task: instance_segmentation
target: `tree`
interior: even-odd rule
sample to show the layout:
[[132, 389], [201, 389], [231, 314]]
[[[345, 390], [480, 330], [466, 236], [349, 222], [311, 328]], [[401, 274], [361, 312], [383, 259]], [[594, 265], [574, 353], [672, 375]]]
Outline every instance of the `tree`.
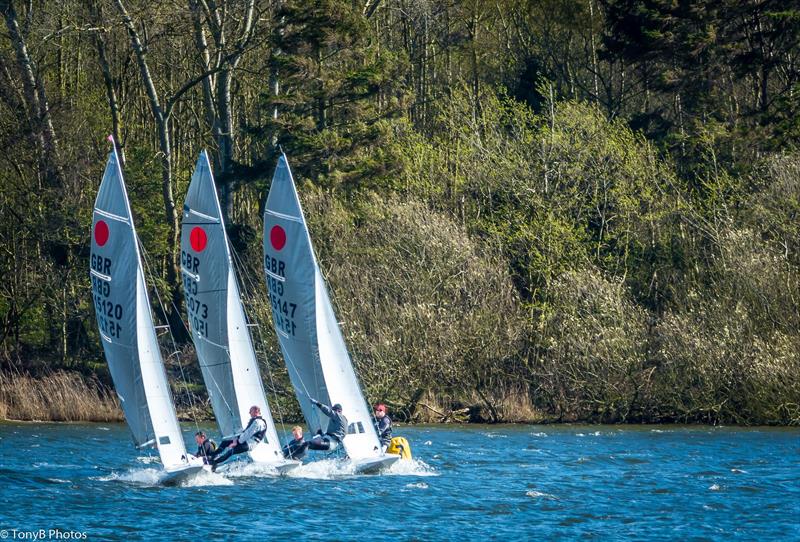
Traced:
[[[215, 179], [220, 191], [220, 200], [225, 220], [229, 223], [233, 202], [232, 197], [234, 189], [234, 153], [236, 132], [234, 122], [232, 87], [236, 70], [246, 52], [252, 47], [251, 43], [256, 35], [256, 24], [264, 10], [253, 0], [249, 0], [243, 3], [231, 1], [209, 2], [205, 0], [190, 0], [189, 4], [194, 26], [195, 43], [198, 51], [198, 62], [201, 72], [207, 74], [202, 81], [202, 86], [207, 124], [213, 135], [218, 151], [215, 157]], [[212, 38], [213, 48], [209, 46], [206, 31]]]
[[51, 188], [57, 189], [63, 185], [63, 176], [58, 150], [58, 139], [52, 121], [50, 113], [50, 105], [43, 80], [28, 52], [28, 48], [24, 34], [19, 25], [17, 14], [13, 0], [3, 0], [0, 5], [12, 45], [16, 54], [16, 62], [24, 90], [23, 95], [27, 111], [32, 135], [36, 140], [40, 158], [40, 170], [43, 174], [46, 185]]
[[171, 295], [171, 303], [166, 310], [173, 332], [180, 341], [188, 340], [188, 334], [181, 320], [180, 311], [183, 302], [182, 287], [180, 280], [178, 252], [177, 250], [180, 230], [174, 195], [174, 189], [171, 122], [174, 109], [184, 95], [210, 75], [207, 71], [188, 79], [178, 88], [163, 98], [156, 85], [156, 81], [148, 61], [148, 53], [131, 16], [121, 0], [114, 1], [130, 40], [130, 46], [136, 58], [142, 83], [145, 87], [152, 116], [155, 123], [159, 146], [161, 166], [161, 178], [162, 194], [165, 216], [169, 229], [168, 247], [170, 264], [166, 266], [167, 278]]
[[[405, 66], [399, 56], [379, 46], [360, 10], [350, 2], [339, 0], [319, 0], [309, 7], [305, 2], [286, 1], [276, 14], [276, 30], [273, 34], [273, 58], [281, 88], [280, 95], [264, 94], [263, 103], [270, 111], [277, 106], [279, 114], [258, 129], [263, 133], [278, 133], [277, 142], [292, 151], [294, 168], [300, 175], [337, 184], [344, 184], [351, 189], [370, 182], [374, 176], [385, 179], [385, 172], [365, 171], [348, 159], [357, 153], [364, 159], [377, 152], [385, 125], [381, 122], [399, 115], [404, 93], [400, 71]], [[330, 177], [333, 172], [339, 173], [338, 181]]]

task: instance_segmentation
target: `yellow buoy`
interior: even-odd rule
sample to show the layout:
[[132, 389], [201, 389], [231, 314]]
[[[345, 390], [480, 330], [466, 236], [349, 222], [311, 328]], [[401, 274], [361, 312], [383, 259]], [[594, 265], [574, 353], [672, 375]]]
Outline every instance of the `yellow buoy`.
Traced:
[[411, 448], [406, 438], [397, 436], [391, 439], [390, 443], [386, 451], [388, 453], [399, 454], [402, 460], [410, 460], [412, 457]]

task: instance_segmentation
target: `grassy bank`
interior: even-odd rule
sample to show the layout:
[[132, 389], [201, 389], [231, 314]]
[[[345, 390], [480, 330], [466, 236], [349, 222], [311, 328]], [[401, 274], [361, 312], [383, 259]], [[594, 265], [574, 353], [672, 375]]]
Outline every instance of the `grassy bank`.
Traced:
[[[643, 418], [639, 416], [604, 418], [589, 410], [577, 408], [582, 404], [580, 398], [564, 395], [563, 408], [551, 410], [538, 406], [526, 388], [505, 387], [448, 393], [430, 390], [398, 393], [399, 400], [385, 399], [394, 420], [405, 423], [598, 423], [720, 423], [744, 425], [799, 425], [797, 405], [793, 403], [781, 403], [781, 412], [770, 416], [721, 420], [714, 416], [685, 416]], [[86, 378], [80, 373], [63, 370], [39, 377], [0, 372], [0, 420], [90, 422], [125, 421], [113, 389], [94, 378]], [[213, 422], [213, 413], [202, 384], [192, 382], [176, 386], [173, 381], [173, 391], [179, 420]], [[302, 415], [290, 389], [282, 386], [276, 401], [273, 395], [270, 401], [274, 420], [287, 424], [303, 423]], [[596, 392], [585, 385], [570, 388], [573, 394]], [[775, 423], [779, 415], [784, 423]], [[698, 394], [701, 388], [695, 387], [693, 392]], [[663, 404], [653, 410], [666, 409]], [[792, 387], [791, 379], [786, 386]]]
[[42, 377], [36, 378], [26, 375], [0, 373], [0, 419], [34, 421], [123, 421], [123, 416], [114, 392], [95, 380], [85, 378], [78, 373], [59, 371]]
[[[95, 379], [88, 379], [76, 372], [60, 371], [41, 377], [0, 373], [0, 419], [31, 421], [125, 421], [114, 391]], [[535, 408], [526, 394], [520, 390], [510, 390], [494, 393], [475, 393], [471, 396], [456, 398], [439, 394], [427, 393], [410, 407], [406, 405], [390, 405], [394, 418], [408, 422], [427, 423], [464, 423], [473, 422], [538, 423], [550, 421], [548, 416]], [[183, 420], [213, 420], [213, 415], [200, 389], [192, 389], [192, 401], [187, 400], [183, 388], [179, 387], [176, 391], [178, 415]], [[281, 401], [285, 423], [301, 423], [299, 409], [289, 406], [290, 401]]]

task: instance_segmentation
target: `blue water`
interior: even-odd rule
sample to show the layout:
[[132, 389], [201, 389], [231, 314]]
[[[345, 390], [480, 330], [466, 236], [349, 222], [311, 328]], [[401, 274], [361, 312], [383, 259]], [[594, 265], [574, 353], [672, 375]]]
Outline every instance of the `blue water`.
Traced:
[[[378, 476], [354, 476], [335, 469], [330, 462], [311, 464], [293, 477], [279, 478], [249, 465], [235, 465], [226, 475], [208, 474], [187, 487], [168, 488], [158, 485], [159, 463], [133, 448], [124, 424], [42, 424], [0, 423], [0, 474], [0, 538], [32, 540], [41, 528], [54, 540], [58, 534], [94, 540], [287, 540], [542, 540], [555, 539], [648, 540], [800, 540], [800, 430], [689, 427], [549, 426], [415, 426], [396, 429], [411, 441], [416, 461], [398, 465], [399, 472]], [[187, 443], [195, 427], [186, 425]]]

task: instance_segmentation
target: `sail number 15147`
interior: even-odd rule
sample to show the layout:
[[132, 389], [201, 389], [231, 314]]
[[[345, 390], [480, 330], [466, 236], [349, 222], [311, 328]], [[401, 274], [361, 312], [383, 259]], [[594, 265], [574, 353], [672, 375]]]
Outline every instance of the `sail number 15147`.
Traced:
[[283, 299], [284, 291], [285, 263], [280, 260], [267, 256], [265, 259], [265, 268], [267, 272], [267, 279], [270, 301], [272, 307], [273, 321], [277, 331], [283, 334], [295, 336], [297, 327], [294, 318], [297, 307], [296, 303], [289, 302]]

